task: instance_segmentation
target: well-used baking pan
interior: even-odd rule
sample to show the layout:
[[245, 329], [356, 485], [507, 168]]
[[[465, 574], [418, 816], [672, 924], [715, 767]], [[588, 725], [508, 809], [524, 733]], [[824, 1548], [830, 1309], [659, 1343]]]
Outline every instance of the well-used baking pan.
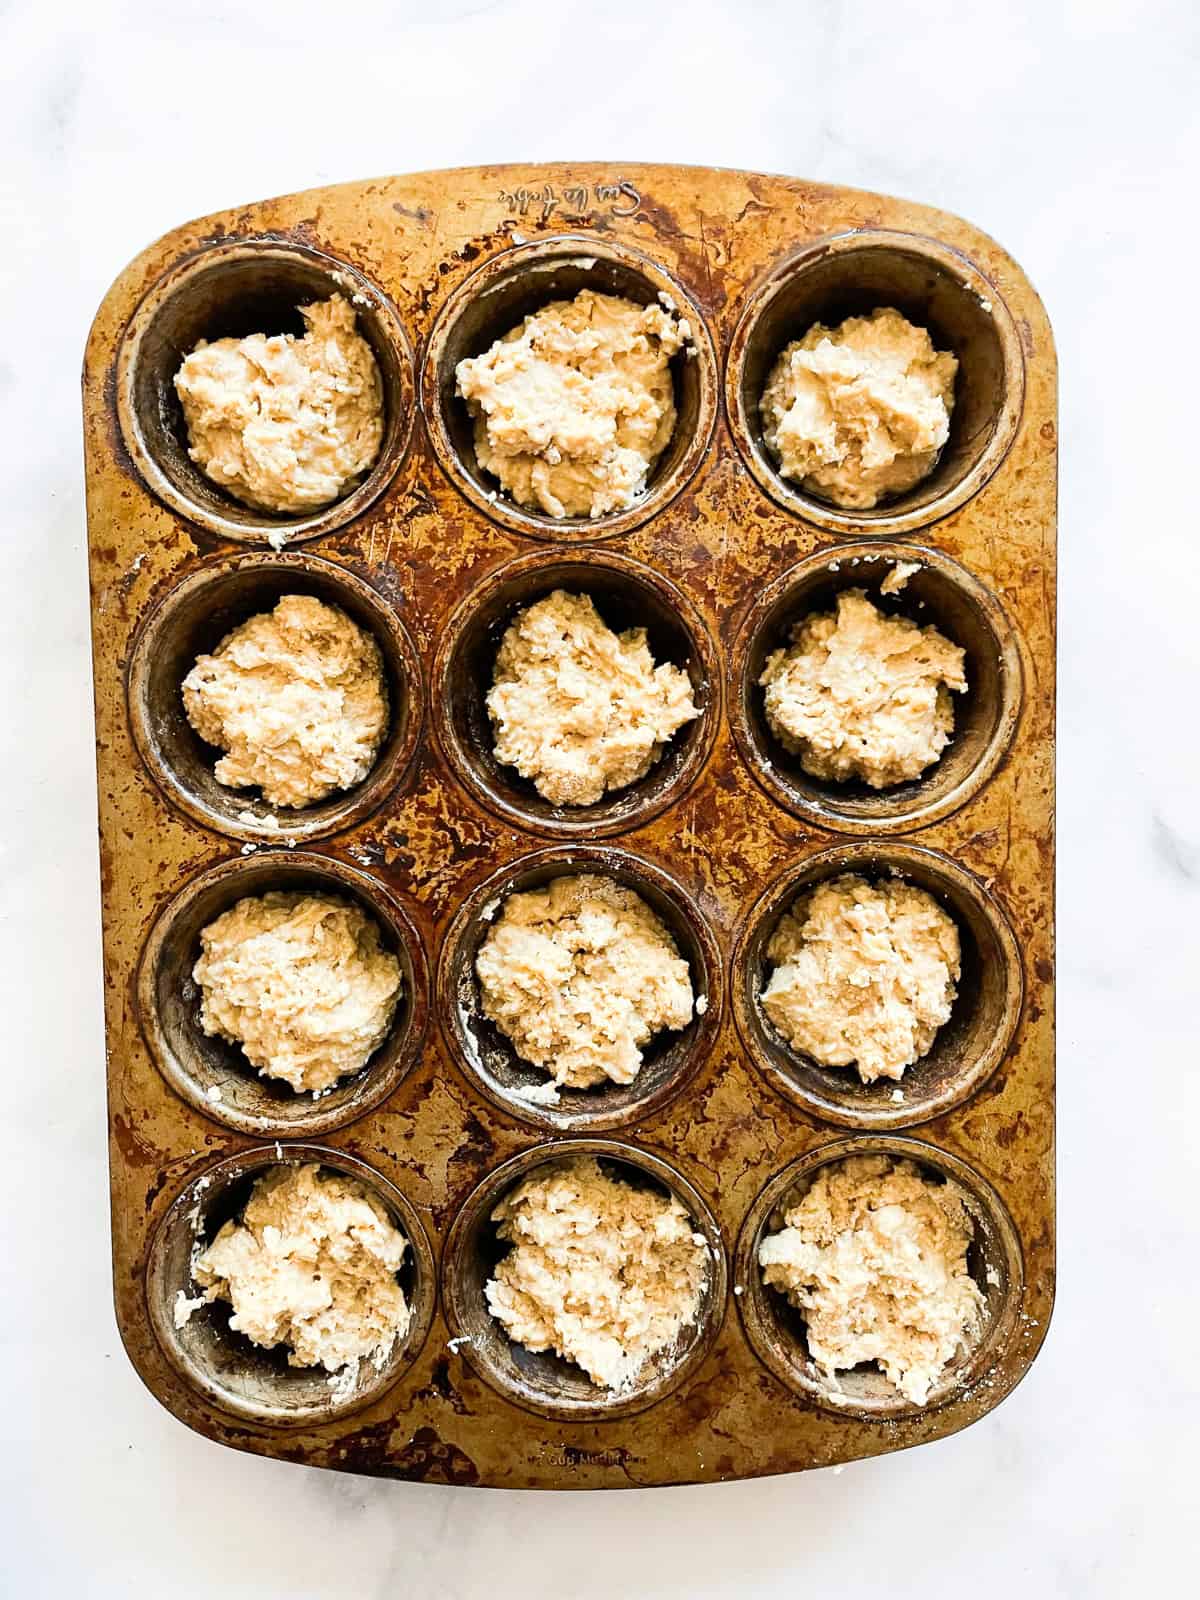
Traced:
[[[1038, 298], [1013, 260], [968, 223], [908, 202], [791, 179], [672, 166], [477, 168], [349, 184], [235, 209], [176, 229], [126, 268], [98, 311], [86, 354], [84, 398], [100, 804], [115, 1301], [129, 1357], [160, 1402], [196, 1430], [237, 1448], [317, 1465], [445, 1483], [547, 1488], [655, 1485], [785, 1472], [883, 1453], [953, 1433], [993, 1408], [1026, 1372], [1044, 1336], [1053, 1294], [1053, 778], [1056, 383], [1052, 337]], [[919, 1408], [870, 1371], [850, 1373], [836, 1394], [807, 1357], [801, 1320], [758, 1282], [754, 1248], [778, 1203], [815, 1165], [850, 1148], [902, 1151], [961, 1184], [977, 1223], [972, 1263], [987, 1291], [987, 1333]], [[499, 499], [476, 463], [453, 369], [536, 306], [586, 285], [677, 305], [692, 325], [696, 352], [675, 362], [678, 427], [634, 509], [579, 524], [538, 517]], [[611, 1396], [553, 1357], [513, 1350], [482, 1313], [481, 1283], [495, 1250], [486, 1213], [508, 1180], [566, 1149], [569, 1139], [680, 1193], [708, 1242], [712, 1266], [697, 1323], [629, 1392]], [[480, 1016], [470, 962], [497, 894], [593, 863], [637, 886], [670, 922], [707, 1009], [650, 1056], [636, 1084], [540, 1105], [519, 1093], [528, 1074]], [[347, 1391], [240, 1340], [215, 1306], [176, 1329], [171, 1312], [194, 1234], [231, 1215], [262, 1165], [303, 1156], [366, 1178], [409, 1235], [410, 1335]], [[297, 305], [337, 290], [350, 293], [383, 372], [388, 420], [378, 463], [357, 490], [324, 512], [288, 521], [239, 508], [189, 461], [170, 378], [197, 338], [294, 326]], [[178, 683], [197, 653], [286, 591], [332, 598], [379, 638], [390, 682], [393, 730], [368, 781], [275, 830], [261, 802], [221, 788], [182, 713]], [[902, 872], [952, 910], [964, 937], [961, 996], [932, 1053], [905, 1076], [903, 1100], [797, 1057], [770, 1028], [758, 1005], [765, 931], [799, 887], [846, 868]], [[200, 926], [244, 892], [323, 884], [368, 906], [405, 965], [405, 998], [389, 1041], [359, 1077], [320, 1100], [275, 1093], [198, 1026], [191, 970]], [[577, 814], [556, 811], [493, 760], [482, 705], [490, 649], [515, 606], [561, 585], [589, 590], [609, 617], [646, 622], [658, 655], [687, 666], [701, 715], [641, 783]], [[948, 753], [923, 779], [877, 794], [814, 781], [766, 737], [755, 680], [790, 620], [852, 583], [871, 587], [900, 559], [921, 564], [896, 603], [965, 646], [971, 684]], [[889, 507], [839, 512], [779, 478], [761, 440], [756, 401], [773, 355], [813, 321], [896, 304], [961, 362], [951, 438], [931, 478]]]

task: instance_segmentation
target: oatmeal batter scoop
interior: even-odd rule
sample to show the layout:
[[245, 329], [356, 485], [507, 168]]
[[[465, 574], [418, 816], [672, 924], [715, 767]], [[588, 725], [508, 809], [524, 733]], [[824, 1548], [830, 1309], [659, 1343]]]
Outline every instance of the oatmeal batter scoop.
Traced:
[[[228, 1325], [262, 1347], [288, 1346], [288, 1365], [338, 1372], [371, 1357], [380, 1362], [409, 1328], [412, 1313], [396, 1277], [409, 1244], [378, 1201], [357, 1181], [312, 1165], [272, 1168], [256, 1181], [240, 1221], [228, 1220], [193, 1265], [193, 1276], [208, 1301], [225, 1300], [234, 1308]], [[184, 1323], [198, 1302], [177, 1299], [176, 1324]]]
[[950, 1017], [960, 973], [960, 939], [955, 923], [926, 890], [893, 878], [875, 885], [849, 872], [821, 884], [800, 897], [780, 921], [767, 947], [767, 959], [775, 965], [760, 1000], [766, 1015], [790, 1044], [824, 1066], [855, 1066], [864, 1084], [881, 1077], [896, 1080], [931, 1049], [938, 1030]]
[[628, 1385], [650, 1357], [668, 1346], [696, 1316], [707, 1273], [707, 1245], [677, 1198], [611, 1178], [591, 1156], [567, 1159], [520, 1182], [491, 1214], [500, 1238], [513, 1246], [497, 1267], [485, 1290], [489, 1310], [514, 1341], [535, 1352], [549, 1350], [581, 1367], [596, 1384], [617, 1390]]
[[354, 903], [331, 895], [293, 891], [275, 891], [241, 900], [202, 929], [201, 954], [192, 971], [201, 995], [200, 1020], [204, 1032], [239, 1046], [262, 1076], [282, 1080], [298, 1092], [320, 1092], [362, 1068], [387, 1035], [403, 989], [398, 959], [382, 947], [377, 924]]
[[259, 334], [200, 343], [185, 359], [174, 378], [189, 438], [189, 454], [208, 478], [246, 505], [278, 513], [301, 513], [331, 504], [375, 463], [383, 436], [383, 392], [378, 366], [370, 346], [357, 331], [354, 309], [342, 295], [298, 308], [308, 328], [304, 336]]
[[555, 1084], [584, 1089], [607, 1082], [632, 1083], [642, 1064], [642, 1049], [659, 1030], [686, 1028], [693, 1015], [693, 991], [688, 967], [666, 927], [639, 894], [598, 873], [556, 878], [543, 888], [510, 895], [477, 953], [476, 968], [484, 1014], [510, 1039], [519, 1057], [548, 1072]]
[[834, 613], [813, 613], [794, 626], [789, 645], [770, 654], [758, 683], [764, 688], [764, 711], [771, 730], [812, 776], [835, 781], [857, 779], [878, 790], [916, 778], [939, 758], [953, 731], [954, 719], [951, 691], [965, 693], [964, 651], [931, 626], [921, 627], [907, 618], [888, 616], [873, 605], [860, 588], [840, 593]]
[[763, 1238], [758, 1254], [764, 1282], [784, 1295], [805, 1317], [809, 1353], [818, 1367], [830, 1377], [863, 1363], [875, 1361], [902, 1396], [920, 1406], [958, 1351], [970, 1351], [982, 1331], [983, 1296], [968, 1271], [967, 1254], [975, 1229], [958, 1188], [932, 1179], [911, 1161], [881, 1155], [850, 1157], [820, 1168], [804, 1195], [785, 1209], [783, 1230]]
[[551, 804], [569, 806], [591, 805], [610, 790], [622, 788], [644, 777], [681, 726], [698, 716], [687, 673], [671, 663], [654, 664], [643, 627], [616, 634], [604, 624], [589, 596], [557, 591], [520, 611], [503, 635], [486, 704], [496, 733], [495, 759], [516, 768]]
[[833, 329], [818, 323], [779, 353], [760, 401], [764, 441], [783, 475], [842, 508], [868, 509], [913, 487], [931, 473], [948, 436], [958, 362], [953, 354], [935, 351], [927, 331], [912, 324], [893, 308], [878, 308], [866, 317], [850, 317]]
[[528, 317], [479, 356], [460, 361], [456, 369], [457, 393], [466, 401], [473, 419], [476, 461], [518, 505], [556, 517], [596, 517], [630, 506], [644, 492], [647, 476], [673, 435], [676, 413], [669, 361], [690, 337], [689, 325], [661, 307], [584, 289], [573, 298], [550, 303]]
[[213, 769], [218, 782], [233, 788], [259, 787], [265, 800], [274, 807], [303, 808], [362, 782], [372, 768], [388, 727], [388, 696], [381, 653], [375, 639], [340, 610], [308, 595], [282, 597], [272, 612], [254, 616], [224, 637], [212, 654], [200, 656], [182, 684], [183, 707], [194, 730], [208, 743], [225, 751]]

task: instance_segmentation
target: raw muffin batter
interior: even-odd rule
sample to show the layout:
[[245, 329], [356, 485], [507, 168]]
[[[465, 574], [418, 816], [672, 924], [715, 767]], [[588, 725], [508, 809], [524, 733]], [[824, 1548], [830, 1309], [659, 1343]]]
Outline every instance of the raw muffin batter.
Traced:
[[558, 590], [519, 612], [502, 639], [486, 704], [496, 732], [496, 760], [514, 767], [555, 805], [586, 805], [643, 777], [681, 726], [698, 715], [687, 673], [671, 663], [655, 665], [643, 627], [616, 634], [606, 626], [589, 597]]
[[380, 1363], [409, 1328], [411, 1313], [396, 1277], [408, 1244], [380, 1203], [352, 1178], [311, 1165], [273, 1168], [256, 1180], [241, 1221], [228, 1220], [193, 1265], [193, 1278], [205, 1291], [204, 1300], [226, 1300], [234, 1307], [228, 1325], [262, 1347], [288, 1346], [290, 1366], [323, 1367], [332, 1374], [370, 1356]]
[[686, 1028], [694, 1012], [690, 973], [668, 929], [637, 893], [598, 873], [556, 878], [544, 887], [510, 895], [477, 953], [476, 968], [484, 1013], [511, 1041], [519, 1057], [547, 1071], [556, 1084], [585, 1089], [610, 1080], [624, 1085], [635, 1079], [642, 1062], [642, 1049], [659, 1030]]
[[784, 476], [841, 507], [866, 510], [913, 487], [930, 473], [948, 436], [958, 362], [952, 353], [935, 351], [927, 331], [911, 324], [894, 308], [878, 308], [867, 317], [850, 317], [833, 330], [817, 322], [801, 339], [786, 346], [774, 364], [761, 400], [764, 440]]
[[593, 1157], [577, 1157], [538, 1171], [515, 1187], [491, 1213], [500, 1238], [514, 1247], [500, 1262], [485, 1289], [489, 1309], [512, 1339], [534, 1352], [550, 1350], [581, 1367], [596, 1384], [615, 1389], [628, 1385], [651, 1356], [670, 1345], [696, 1314], [707, 1271], [707, 1245], [677, 1198], [608, 1177]]
[[503, 490], [521, 506], [557, 517], [595, 517], [628, 507], [643, 493], [648, 473], [672, 437], [676, 416], [669, 360], [690, 337], [689, 325], [658, 305], [643, 306], [624, 298], [584, 289], [571, 300], [554, 301], [535, 312], [479, 356], [460, 361], [456, 369], [457, 393], [466, 400], [474, 422], [475, 454], [481, 468], [497, 478]]
[[192, 971], [201, 993], [200, 1021], [204, 1031], [239, 1046], [262, 1076], [284, 1080], [297, 1092], [319, 1092], [363, 1067], [389, 1030], [402, 987], [401, 969], [396, 957], [381, 947], [378, 926], [355, 903], [322, 893], [277, 891], [243, 899], [202, 929], [201, 954]]
[[930, 1179], [912, 1161], [879, 1155], [850, 1157], [820, 1168], [802, 1198], [785, 1209], [785, 1229], [763, 1239], [758, 1253], [765, 1283], [781, 1292], [805, 1315], [809, 1355], [827, 1376], [874, 1360], [904, 1397], [920, 1406], [954, 1355], [971, 1349], [982, 1327], [983, 1296], [967, 1270], [967, 1251], [973, 1239], [972, 1221], [957, 1187]]
[[893, 564], [890, 570], [880, 583], [880, 593], [891, 595], [900, 594], [911, 578], [921, 570], [921, 563], [917, 561], [900, 561]]
[[226, 752], [214, 768], [217, 781], [234, 788], [259, 786], [265, 800], [274, 806], [301, 808], [361, 782], [371, 769], [388, 726], [388, 696], [381, 655], [376, 641], [339, 609], [309, 596], [291, 595], [280, 599], [273, 612], [256, 615], [226, 635], [212, 654], [200, 656], [181, 686], [187, 719], [202, 739]]
[[308, 329], [303, 336], [254, 334], [199, 343], [183, 362], [174, 380], [188, 430], [189, 454], [208, 478], [248, 506], [281, 513], [304, 513], [331, 503], [372, 466], [378, 454], [383, 434], [383, 391], [378, 367], [370, 346], [356, 330], [354, 309], [342, 295], [333, 295], [329, 300], [299, 307]]
[[925, 890], [892, 878], [875, 885], [849, 872], [813, 887], [782, 917], [768, 945], [767, 957], [775, 966], [760, 1000], [768, 1018], [793, 1047], [825, 1066], [855, 1066], [864, 1084], [881, 1077], [898, 1081], [906, 1069], [930, 1050], [938, 1030], [950, 1017], [961, 967], [957, 925]]
[[878, 790], [912, 779], [937, 760], [953, 732], [954, 714], [950, 691], [965, 692], [964, 652], [932, 626], [921, 627], [907, 618], [889, 616], [877, 609], [860, 588], [838, 594], [836, 613], [813, 613], [792, 627], [790, 645], [769, 655], [760, 679], [768, 725], [788, 750], [799, 755], [803, 770], [819, 778], [840, 781], [856, 778]]

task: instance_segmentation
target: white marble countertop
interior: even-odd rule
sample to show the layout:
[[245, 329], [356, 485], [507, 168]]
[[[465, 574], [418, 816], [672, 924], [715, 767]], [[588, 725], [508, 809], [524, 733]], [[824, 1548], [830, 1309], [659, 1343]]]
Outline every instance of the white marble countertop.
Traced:
[[[5, 247], [0, 386], [9, 506], [5, 515], [3, 953], [6, 1076], [3, 1292], [4, 1451], [0, 1559], [12, 1595], [324, 1596], [759, 1596], [821, 1594], [1127, 1596], [1168, 1592], [1194, 1530], [1194, 1468], [1181, 1433], [1197, 1395], [1196, 1159], [1200, 1098], [1195, 1016], [1200, 900], [1196, 470], [1197, 12], [1189, 0], [1027, 0], [1011, 5], [609, 0], [596, 8], [534, 0], [361, 0], [344, 10], [303, 0], [228, 7], [217, 0], [105, 1], [55, 7], [14, 0], [0, 10]], [[964, 214], [1010, 247], [1045, 295], [1062, 358], [1060, 1289], [1056, 1320], [1034, 1372], [997, 1414], [949, 1441], [842, 1471], [703, 1489], [541, 1497], [374, 1482], [243, 1457], [193, 1436], [154, 1403], [125, 1362], [110, 1309], [88, 620], [77, 391], [78, 364], [91, 313], [125, 260], [172, 224], [237, 201], [385, 171], [570, 156], [681, 161], [777, 170], [911, 196]]]

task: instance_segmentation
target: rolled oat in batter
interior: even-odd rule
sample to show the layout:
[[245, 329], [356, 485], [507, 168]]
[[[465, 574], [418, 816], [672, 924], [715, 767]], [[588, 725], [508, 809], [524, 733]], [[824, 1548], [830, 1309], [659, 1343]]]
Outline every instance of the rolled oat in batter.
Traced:
[[839, 593], [835, 613], [813, 613], [791, 629], [791, 644], [770, 654], [758, 683], [764, 688], [764, 711], [771, 730], [812, 776], [835, 781], [858, 779], [878, 790], [916, 778], [937, 760], [953, 732], [954, 715], [951, 692], [966, 692], [964, 652], [931, 625], [921, 627], [907, 618], [889, 616], [877, 609], [860, 588]]
[[850, 317], [833, 329], [817, 323], [799, 340], [786, 345], [772, 368], [760, 403], [764, 440], [783, 475], [842, 508], [868, 509], [913, 487], [931, 472], [948, 437], [958, 362], [952, 353], [935, 351], [927, 330], [914, 326], [893, 308], [878, 308], [866, 317]]
[[512, 1246], [485, 1287], [488, 1307], [512, 1340], [535, 1352], [550, 1350], [581, 1367], [596, 1384], [617, 1390], [629, 1384], [651, 1356], [671, 1345], [697, 1313], [708, 1266], [707, 1244], [678, 1199], [610, 1177], [592, 1156], [563, 1160], [524, 1179], [491, 1213], [501, 1239]]
[[515, 767], [551, 804], [584, 806], [645, 776], [679, 728], [698, 715], [687, 673], [671, 663], [654, 664], [644, 627], [617, 634], [605, 625], [589, 596], [556, 591], [519, 612], [503, 635], [486, 704], [496, 733], [496, 760]]
[[931, 1049], [938, 1030], [950, 1017], [960, 973], [960, 940], [955, 923], [926, 890], [893, 878], [874, 884], [849, 872], [822, 883], [802, 895], [780, 921], [767, 947], [767, 960], [775, 966], [760, 1000], [767, 1017], [791, 1045], [824, 1066], [855, 1066], [864, 1084], [880, 1078], [896, 1080]]
[[411, 1312], [396, 1276], [409, 1244], [378, 1200], [353, 1179], [311, 1164], [297, 1167], [277, 1166], [257, 1179], [240, 1221], [228, 1220], [193, 1265], [194, 1281], [207, 1291], [203, 1299], [228, 1301], [234, 1309], [228, 1325], [262, 1347], [288, 1346], [288, 1365], [338, 1372], [369, 1357], [380, 1363], [409, 1328]]
[[321, 1091], [362, 1068], [387, 1035], [402, 991], [401, 969], [397, 958], [382, 947], [378, 927], [355, 903], [330, 895], [300, 891], [275, 891], [241, 900], [203, 929], [193, 976], [201, 992], [200, 1021], [204, 1031], [239, 1046], [262, 1076], [283, 1080], [298, 1092]]
[[479, 356], [460, 361], [456, 369], [457, 391], [472, 412], [476, 461], [518, 505], [556, 517], [596, 517], [628, 507], [643, 493], [648, 475], [671, 438], [677, 418], [669, 362], [690, 337], [689, 325], [658, 305], [640, 305], [628, 299], [584, 289], [571, 300], [554, 301], [535, 312]]
[[187, 719], [202, 739], [226, 752], [215, 764], [216, 780], [232, 788], [258, 787], [270, 805], [299, 809], [360, 783], [370, 771], [388, 727], [388, 695], [381, 654], [375, 639], [338, 608], [303, 594], [282, 597], [272, 612], [254, 616], [227, 634], [212, 654], [200, 656], [181, 685]]
[[902, 1396], [920, 1406], [956, 1354], [972, 1350], [982, 1330], [984, 1299], [968, 1270], [967, 1255], [975, 1229], [957, 1186], [936, 1181], [909, 1160], [877, 1155], [849, 1157], [819, 1169], [804, 1195], [785, 1209], [783, 1230], [764, 1238], [758, 1251], [765, 1284], [781, 1292], [805, 1317], [809, 1354], [830, 1378], [861, 1363], [876, 1362]]
[[383, 436], [383, 392], [378, 366], [370, 346], [357, 331], [354, 309], [342, 295], [299, 308], [308, 329], [303, 336], [256, 334], [201, 343], [186, 357], [174, 378], [189, 438], [189, 453], [207, 477], [248, 506], [275, 512], [300, 513], [330, 504], [375, 463]]
[[584, 1089], [609, 1081], [626, 1085], [635, 1078], [642, 1064], [642, 1049], [661, 1029], [684, 1029], [693, 1016], [693, 991], [688, 967], [666, 926], [637, 893], [598, 873], [556, 878], [543, 888], [511, 894], [477, 953], [476, 968], [484, 1013], [510, 1040], [519, 1057], [546, 1071], [557, 1085]]

